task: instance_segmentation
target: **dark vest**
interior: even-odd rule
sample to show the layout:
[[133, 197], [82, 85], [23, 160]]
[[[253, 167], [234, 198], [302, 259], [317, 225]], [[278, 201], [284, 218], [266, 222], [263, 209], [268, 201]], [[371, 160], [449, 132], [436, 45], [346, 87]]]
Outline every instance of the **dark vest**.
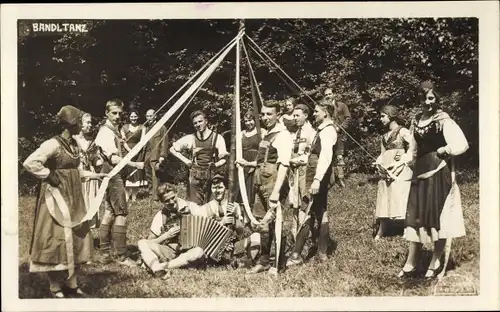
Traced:
[[273, 164], [277, 162], [278, 156], [278, 152], [276, 148], [272, 147], [272, 145], [271, 145], [274, 141], [275, 137], [280, 133], [278, 132], [273, 132], [273, 133], [265, 135], [259, 145], [259, 149], [257, 157], [257, 162], [258, 164], [267, 163], [271, 163]]
[[216, 133], [212, 131], [210, 135], [204, 140], [200, 140], [196, 134], [194, 134], [195, 140], [194, 138], [195, 144], [192, 148], [202, 148], [194, 156], [193, 152], [193, 159], [195, 159], [195, 163], [201, 166], [208, 166], [210, 162], [216, 161], [215, 156], [216, 149], [215, 147]]

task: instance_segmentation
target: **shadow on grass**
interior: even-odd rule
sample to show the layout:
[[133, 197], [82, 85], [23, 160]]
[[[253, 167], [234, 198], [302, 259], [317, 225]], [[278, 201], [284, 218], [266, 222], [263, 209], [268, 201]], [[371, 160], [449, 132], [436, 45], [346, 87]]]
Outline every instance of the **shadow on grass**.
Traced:
[[[132, 275], [124, 274], [124, 271], [119, 272], [115, 270], [98, 271], [93, 268], [86, 267], [78, 273], [78, 282], [83, 291], [89, 294], [91, 297], [106, 298], [106, 290], [110, 285], [119, 284], [134, 278]], [[29, 299], [52, 298], [49, 288], [49, 283], [46, 273], [29, 273], [29, 263], [24, 263], [19, 266], [19, 299]]]

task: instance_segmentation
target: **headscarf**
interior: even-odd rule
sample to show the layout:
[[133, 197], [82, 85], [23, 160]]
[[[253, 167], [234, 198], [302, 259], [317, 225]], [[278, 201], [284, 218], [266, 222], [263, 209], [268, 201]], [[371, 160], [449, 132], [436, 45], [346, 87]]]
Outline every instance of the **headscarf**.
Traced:
[[84, 112], [79, 109], [75, 107], [70, 105], [65, 105], [67, 106], [63, 106], [57, 114], [58, 119], [61, 124], [65, 126], [73, 126], [81, 124], [83, 115], [84, 115]]

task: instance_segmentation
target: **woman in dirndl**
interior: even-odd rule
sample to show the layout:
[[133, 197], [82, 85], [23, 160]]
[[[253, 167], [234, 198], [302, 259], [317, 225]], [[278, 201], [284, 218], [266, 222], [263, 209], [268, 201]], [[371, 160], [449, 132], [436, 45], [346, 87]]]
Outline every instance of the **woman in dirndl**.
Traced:
[[87, 296], [78, 286], [76, 271], [80, 265], [90, 261], [91, 243], [89, 221], [83, 221], [87, 211], [82, 188], [82, 178], [98, 179], [104, 175], [79, 169], [80, 157], [78, 145], [72, 137], [80, 132], [83, 112], [72, 106], [64, 106], [58, 113], [58, 118], [64, 130], [58, 135], [42, 143], [38, 149], [27, 158], [23, 164], [24, 168], [36, 177], [42, 180], [36, 205], [34, 227], [30, 251], [30, 272], [47, 272], [50, 286], [50, 290], [54, 298], [77, 297]]
[[[91, 134], [92, 122], [92, 116], [88, 113], [84, 113], [81, 120], [82, 124], [81, 130], [79, 134], [73, 136], [79, 147], [81, 156], [80, 161], [80, 169], [93, 172], [93, 173], [97, 172], [96, 168], [102, 165], [102, 160], [97, 147], [94, 142], [95, 137]], [[87, 209], [89, 209], [92, 200], [96, 197], [99, 186], [98, 181], [86, 178], [82, 183], [85, 201]], [[104, 213], [103, 204], [91, 222], [91, 228], [94, 229], [99, 228], [100, 219]]]
[[[399, 113], [397, 107], [390, 105], [386, 105], [381, 109], [380, 120], [387, 130], [381, 137], [381, 152], [376, 161], [377, 166], [381, 177], [378, 183], [378, 188], [375, 214], [378, 222], [378, 230], [374, 240], [379, 240], [384, 234], [388, 226], [389, 220], [405, 220], [407, 204], [412, 174], [412, 171], [407, 164], [412, 160], [412, 155], [408, 154], [411, 144], [414, 144], [413, 137], [408, 129], [400, 125], [398, 118]], [[387, 173], [391, 173], [392, 177]]]
[[[242, 145], [242, 159], [236, 161], [237, 165], [242, 166], [244, 171], [245, 183], [248, 199], [249, 206], [253, 207], [255, 200], [254, 184], [255, 170], [257, 163], [257, 156], [260, 142], [262, 138], [258, 133], [256, 126], [254, 111], [250, 109], [244, 115], [244, 124], [246, 129], [242, 131], [241, 135]], [[245, 239], [243, 243], [243, 248], [246, 250], [248, 259], [255, 259], [259, 251], [260, 245], [260, 235], [249, 230], [244, 233]], [[249, 224], [250, 220], [244, 208], [243, 211], [244, 226]], [[236, 202], [243, 204], [242, 196], [239, 191], [237, 194]], [[250, 229], [247, 225], [246, 229]], [[262, 132], [265, 129], [261, 129]]]
[[469, 148], [468, 143], [461, 129], [449, 115], [438, 108], [440, 98], [431, 82], [423, 82], [421, 86], [422, 113], [418, 114], [412, 122], [410, 129], [416, 142], [416, 154], [405, 222], [405, 232], [404, 236], [410, 243], [408, 257], [404, 266], [399, 274], [400, 277], [411, 276], [416, 272], [418, 254], [423, 244], [433, 244], [433, 254], [425, 276], [427, 278], [434, 278], [442, 271], [446, 269], [442, 264], [441, 259], [445, 246], [450, 249], [451, 239], [466, 236], [459, 189], [455, 179], [455, 170], [454, 157], [462, 154]]
[[[139, 113], [135, 110], [131, 110], [129, 117], [130, 123], [124, 125], [121, 129], [121, 134], [124, 141], [123, 146], [128, 153], [142, 140], [146, 133], [146, 129], [143, 125], [139, 123]], [[125, 186], [128, 194], [130, 194], [130, 198], [132, 202], [136, 200], [138, 191], [140, 187], [147, 185], [145, 178], [145, 172], [146, 171], [131, 167], [127, 167], [126, 174]], [[144, 161], [144, 148], [131, 161], [140, 162]]]

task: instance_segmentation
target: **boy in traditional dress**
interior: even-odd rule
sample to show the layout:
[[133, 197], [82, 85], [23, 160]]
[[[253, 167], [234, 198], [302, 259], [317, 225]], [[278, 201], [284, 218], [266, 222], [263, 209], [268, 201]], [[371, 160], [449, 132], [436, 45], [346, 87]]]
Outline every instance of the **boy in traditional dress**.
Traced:
[[[128, 212], [125, 187], [123, 180], [119, 173], [110, 179], [105, 198], [107, 203], [106, 209], [100, 225], [100, 244], [101, 256], [99, 261], [104, 264], [112, 262], [111, 252], [111, 235], [113, 231], [113, 238], [117, 252], [117, 262], [124, 265], [134, 266], [135, 262], [128, 257], [126, 241], [127, 224], [126, 223]], [[95, 140], [95, 144], [101, 149], [101, 152], [104, 162], [100, 172], [109, 173], [112, 168], [122, 160], [121, 137], [118, 127], [124, 104], [120, 99], [111, 100], [106, 103], [106, 122], [100, 129]], [[143, 163], [129, 162], [128, 165], [139, 169], [143, 169]]]
[[[301, 253], [309, 234], [309, 231], [313, 229], [314, 223], [314, 219], [309, 216], [309, 213], [313, 214], [319, 226], [318, 259], [325, 262], [328, 258], [327, 251], [329, 239], [328, 208], [328, 188], [332, 167], [333, 148], [337, 139], [337, 134], [331, 117], [334, 109], [330, 101], [323, 101], [316, 105], [313, 115], [317, 126], [317, 131], [313, 140], [310, 153], [308, 158], [306, 170], [306, 185], [309, 190], [308, 194], [301, 194], [301, 204], [299, 218], [300, 224], [294, 249], [292, 254], [287, 262], [287, 266], [291, 266], [301, 264], [303, 260]], [[309, 211], [307, 209], [310, 204]]]
[[[205, 114], [200, 111], [194, 111], [190, 117], [196, 130], [194, 134], [187, 135], [174, 142], [170, 150], [171, 153], [185, 164], [190, 170], [187, 191], [189, 201], [202, 205], [209, 201], [210, 197], [210, 177], [217, 172], [223, 172], [228, 154], [223, 137], [207, 127], [207, 119]], [[192, 155], [190, 160], [182, 154], [183, 150]]]

